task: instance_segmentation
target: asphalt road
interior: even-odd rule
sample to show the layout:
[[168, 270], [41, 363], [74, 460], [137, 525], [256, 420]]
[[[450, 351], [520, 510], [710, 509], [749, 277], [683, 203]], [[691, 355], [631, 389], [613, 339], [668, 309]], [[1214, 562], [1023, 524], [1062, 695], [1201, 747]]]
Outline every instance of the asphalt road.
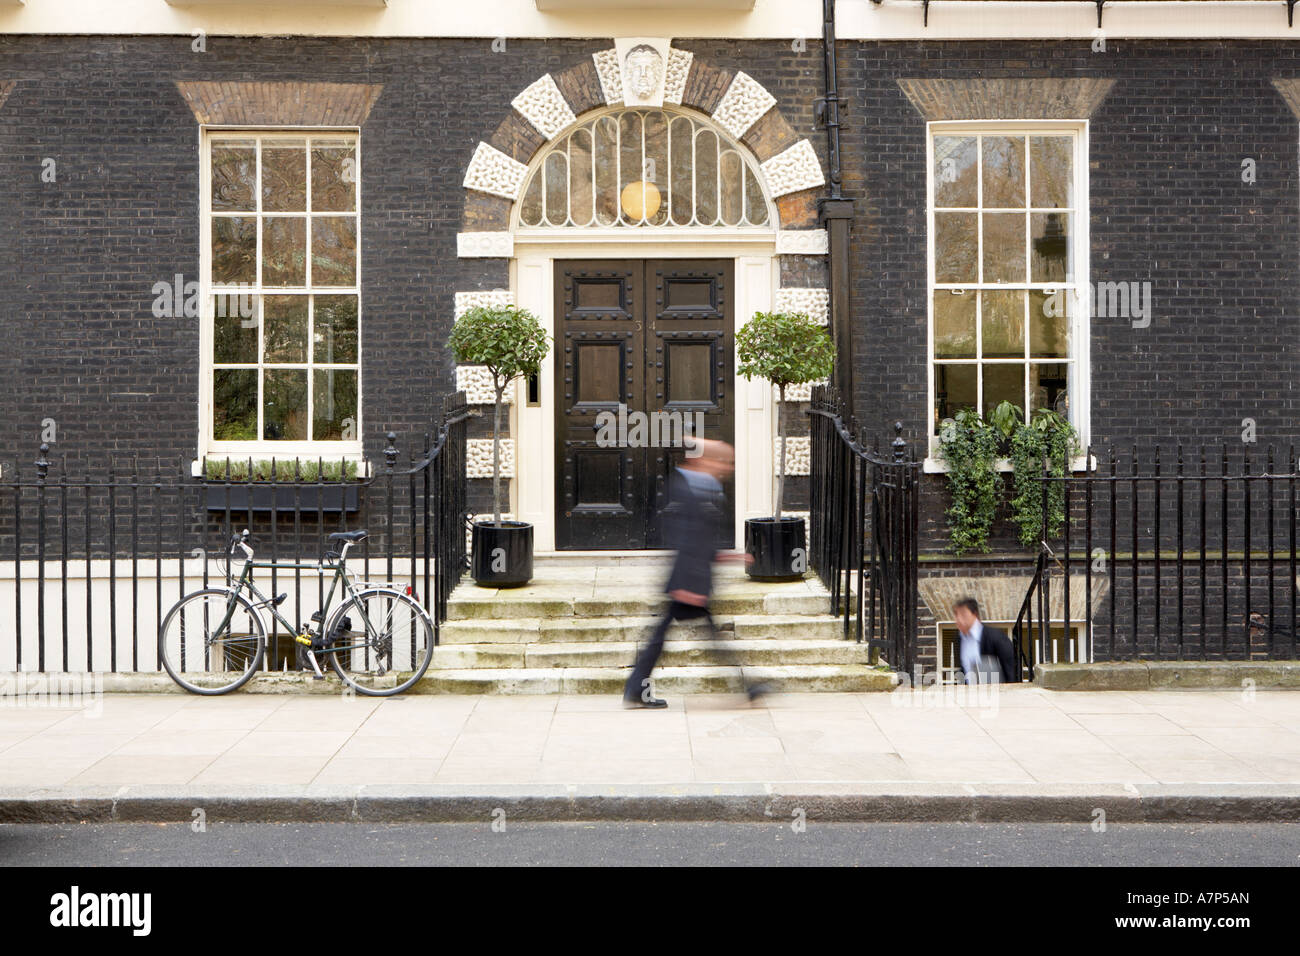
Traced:
[[800, 833], [788, 824], [668, 823], [505, 823], [504, 832], [494, 832], [490, 824], [213, 824], [196, 833], [189, 824], [0, 825], [0, 866], [393, 866], [416, 865], [520, 866], [536, 865], [805, 866], [1295, 866], [1300, 865], [1300, 824], [1109, 825], [1100, 833], [1087, 824], [810, 824]]

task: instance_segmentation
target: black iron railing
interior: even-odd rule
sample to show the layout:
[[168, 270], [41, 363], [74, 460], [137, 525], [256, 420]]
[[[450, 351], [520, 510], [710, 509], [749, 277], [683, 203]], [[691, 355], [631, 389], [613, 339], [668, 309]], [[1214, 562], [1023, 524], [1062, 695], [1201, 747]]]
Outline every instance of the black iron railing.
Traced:
[[[42, 444], [33, 472], [18, 468], [0, 478], [0, 673], [23, 670], [81, 672], [157, 670], [157, 626], [178, 597], [230, 574], [224, 550], [235, 530], [250, 528], [259, 561], [315, 560], [327, 552], [330, 532], [366, 528], [369, 537], [349, 557], [349, 566], [360, 579], [392, 581], [407, 586], [430, 613], [439, 637], [448, 597], [466, 568], [466, 421], [470, 412], [461, 392], [444, 404], [434, 431], [399, 451], [397, 434], [388, 432], [382, 460], [370, 476], [350, 481], [343, 474], [327, 477], [321, 463], [296, 461], [287, 476], [272, 465], [266, 480], [255, 480], [253, 463], [248, 461], [240, 481], [227, 461], [210, 475], [192, 475], [188, 462], [134, 461], [125, 474], [109, 465], [99, 474], [69, 475]], [[301, 568], [267, 574], [271, 594], [288, 593], [282, 612], [299, 629], [323, 599], [324, 582]], [[297, 668], [296, 644], [272, 622], [266, 668]]]
[[[1044, 516], [1042, 552], [1016, 626], [1017, 638], [1035, 661], [1295, 659], [1297, 650], [1297, 482], [1300, 478], [1293, 446], [1284, 459], [1271, 447], [1262, 452], [1247, 444], [1240, 448], [1153, 450], [1144, 458], [1137, 448], [1126, 454], [1112, 449], [1100, 459], [1089, 451], [1090, 470], [1054, 478], [1046, 473], [1040, 478]], [[1047, 537], [1048, 492], [1051, 484], [1061, 485], [1065, 519], [1060, 536]]]
[[846, 413], [844, 404], [830, 391], [818, 387], [811, 402], [810, 509], [809, 560], [831, 593], [833, 606], [842, 618], [844, 636], [866, 644], [895, 670], [912, 672], [917, 650], [919, 481], [921, 466], [903, 440], [899, 423], [888, 456], [867, 447], [858, 439], [856, 423]]

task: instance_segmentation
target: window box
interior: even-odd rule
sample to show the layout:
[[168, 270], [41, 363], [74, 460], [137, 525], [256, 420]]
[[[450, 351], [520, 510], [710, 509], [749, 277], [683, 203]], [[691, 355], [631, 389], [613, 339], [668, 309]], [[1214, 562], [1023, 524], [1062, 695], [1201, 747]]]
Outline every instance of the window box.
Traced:
[[288, 513], [299, 512], [352, 513], [359, 511], [359, 484], [355, 482], [343, 482], [331, 484], [243, 482], [233, 482], [204, 481], [205, 508], [209, 511], [242, 511]]

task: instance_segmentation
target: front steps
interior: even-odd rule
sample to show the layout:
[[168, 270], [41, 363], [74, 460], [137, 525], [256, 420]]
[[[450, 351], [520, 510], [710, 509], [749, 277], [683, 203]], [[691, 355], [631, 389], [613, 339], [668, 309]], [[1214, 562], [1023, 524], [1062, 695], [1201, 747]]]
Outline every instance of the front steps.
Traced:
[[[640, 641], [647, 639], [663, 607], [662, 584], [668, 570], [665, 558], [651, 555], [641, 562], [627, 556], [538, 556], [531, 584], [517, 589], [482, 589], [467, 578], [451, 596], [439, 644], [419, 693], [545, 694], [621, 694]], [[702, 621], [680, 622], [671, 630], [654, 677], [656, 691], [665, 694], [741, 693], [746, 683], [769, 681], [786, 692], [891, 690], [895, 679], [887, 669], [871, 666], [866, 647], [842, 638], [843, 622], [830, 614], [829, 594], [812, 575], [800, 581], [775, 583], [749, 581], [738, 564], [717, 566], [715, 596], [711, 606], [722, 639], [711, 641]]]

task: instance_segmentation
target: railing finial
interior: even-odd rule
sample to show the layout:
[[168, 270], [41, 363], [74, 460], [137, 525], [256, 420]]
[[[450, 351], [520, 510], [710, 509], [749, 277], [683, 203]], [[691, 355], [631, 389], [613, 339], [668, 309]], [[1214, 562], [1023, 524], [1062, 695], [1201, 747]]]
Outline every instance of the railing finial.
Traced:
[[39, 447], [39, 459], [35, 462], [38, 480], [44, 482], [47, 478], [48, 470], [50, 463], [47, 458], [50, 448], [48, 443], [43, 442]]
[[906, 452], [906, 443], [902, 437], [903, 427], [902, 421], [895, 421], [894, 426], [895, 437], [892, 442], [893, 458], [896, 463], [900, 463], [905, 460]]
[[389, 446], [385, 448], [384, 453], [386, 460], [386, 467], [390, 472], [394, 470], [398, 452], [396, 445], [397, 434], [393, 431], [388, 431], [385, 436]]

